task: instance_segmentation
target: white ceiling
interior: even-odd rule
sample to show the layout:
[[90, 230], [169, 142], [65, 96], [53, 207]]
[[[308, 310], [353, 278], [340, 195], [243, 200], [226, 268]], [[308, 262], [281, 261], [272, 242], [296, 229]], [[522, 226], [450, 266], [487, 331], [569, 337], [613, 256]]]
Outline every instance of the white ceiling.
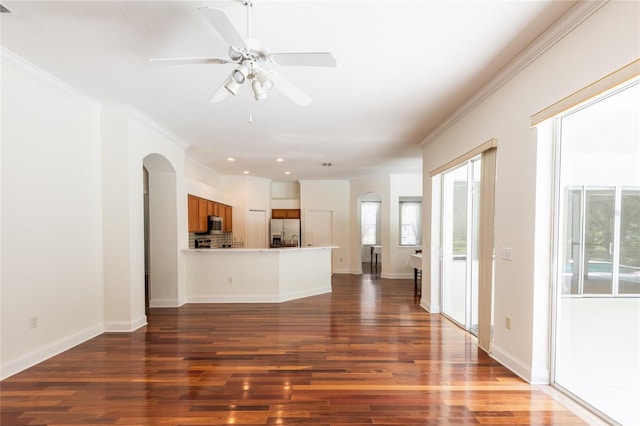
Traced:
[[[311, 105], [302, 108], [274, 89], [267, 99], [255, 102], [248, 87], [242, 87], [238, 95], [211, 105], [210, 98], [235, 65], [204, 65], [154, 66], [148, 63], [149, 58], [215, 56], [227, 58], [227, 45], [197, 9], [206, 6], [223, 8], [243, 34], [246, 30], [246, 12], [240, 1], [1, 1], [15, 13], [1, 15], [1, 45], [101, 103], [129, 104], [184, 141], [189, 158], [224, 175], [234, 175], [249, 171], [251, 175], [282, 181], [305, 179], [337, 179], [393, 173], [421, 173], [421, 151], [417, 145], [442, 121], [576, 2], [549, 0], [524, 1], [329, 1], [283, 1], [257, 0], [251, 12], [251, 36], [261, 40], [271, 52], [332, 51], [338, 68], [279, 67], [277, 71], [315, 99]], [[322, 162], [332, 162], [332, 167], [321, 167]]]

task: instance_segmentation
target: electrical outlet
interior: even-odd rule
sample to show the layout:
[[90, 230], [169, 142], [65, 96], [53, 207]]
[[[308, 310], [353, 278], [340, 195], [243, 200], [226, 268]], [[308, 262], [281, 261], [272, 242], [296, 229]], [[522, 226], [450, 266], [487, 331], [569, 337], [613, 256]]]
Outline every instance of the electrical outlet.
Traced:
[[38, 317], [36, 316], [34, 316], [29, 318], [29, 325], [31, 329], [38, 327]]
[[511, 329], [511, 317], [507, 317], [509, 316], [505, 317], [505, 328], [509, 330]]
[[511, 261], [512, 259], [512, 248], [508, 247], [503, 247], [502, 246], [500, 255], [501, 259]]
[[230, 276], [227, 277], [227, 282], [228, 284], [232, 284], [233, 280], [234, 279]]

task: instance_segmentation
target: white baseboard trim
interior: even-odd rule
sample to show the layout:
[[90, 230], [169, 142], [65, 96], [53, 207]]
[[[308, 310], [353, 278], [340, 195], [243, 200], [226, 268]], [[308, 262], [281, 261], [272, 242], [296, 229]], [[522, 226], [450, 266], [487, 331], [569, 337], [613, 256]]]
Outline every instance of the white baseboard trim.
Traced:
[[277, 296], [269, 295], [224, 295], [222, 296], [210, 295], [204, 296], [191, 296], [187, 298], [187, 303], [278, 303], [279, 301]]
[[[528, 383], [534, 384], [533, 381], [533, 373], [530, 367], [498, 346], [492, 343], [490, 356], [524, 380]], [[547, 376], [546, 382], [548, 382], [548, 378]]]
[[132, 332], [148, 324], [145, 314], [131, 321], [111, 321], [105, 323], [105, 332]]
[[391, 279], [414, 279], [414, 277], [413, 273], [407, 274], [409, 273], [382, 273], [380, 278]]
[[181, 306], [178, 300], [174, 299], [150, 299], [149, 302], [149, 307], [154, 308], [168, 308], [177, 307]]
[[71, 335], [52, 343], [48, 344], [26, 354], [18, 359], [9, 362], [0, 366], [0, 381], [9, 377], [27, 369], [39, 363], [59, 354], [99, 335], [105, 331], [103, 325], [97, 325]]
[[331, 293], [332, 291], [331, 285], [327, 287], [323, 287], [302, 291], [287, 293], [280, 295], [279, 302], [283, 302], [302, 298], [314, 296], [322, 294]]
[[420, 302], [420, 307], [421, 307], [426, 311], [432, 314], [439, 314], [440, 312], [440, 305], [438, 304], [429, 304], [425, 299], [421, 299]]
[[359, 269], [355, 268], [357, 269], [347, 269], [337, 270], [332, 273], [336, 274], [345, 274], [362, 275], [363, 272], [361, 268]]
[[217, 295], [195, 296], [189, 297], [187, 303], [278, 303], [293, 300], [332, 292], [331, 286], [296, 292], [285, 293], [278, 296], [272, 295]]

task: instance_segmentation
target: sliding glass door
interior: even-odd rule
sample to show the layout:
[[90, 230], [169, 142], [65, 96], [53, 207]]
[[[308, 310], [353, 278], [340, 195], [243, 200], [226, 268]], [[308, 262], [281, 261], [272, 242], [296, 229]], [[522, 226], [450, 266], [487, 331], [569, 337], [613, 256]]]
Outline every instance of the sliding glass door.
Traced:
[[442, 174], [442, 233], [441, 237], [442, 257], [442, 313], [472, 333], [477, 335], [478, 323], [478, 233], [480, 182], [480, 157], [476, 157], [460, 166]]
[[638, 83], [584, 106], [559, 118], [559, 171], [556, 262], [557, 266], [555, 328], [554, 384], [599, 412], [613, 423], [640, 424], [640, 279], [640, 142], [640, 86]]

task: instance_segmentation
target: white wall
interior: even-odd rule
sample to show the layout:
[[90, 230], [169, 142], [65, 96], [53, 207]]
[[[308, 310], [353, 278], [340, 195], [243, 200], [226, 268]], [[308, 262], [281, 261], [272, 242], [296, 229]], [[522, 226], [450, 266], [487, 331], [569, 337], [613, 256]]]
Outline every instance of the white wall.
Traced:
[[[232, 196], [233, 216], [233, 234], [236, 241], [247, 242], [247, 218], [249, 210], [263, 210], [267, 212], [266, 218], [270, 217], [271, 201], [271, 180], [262, 178], [247, 176], [225, 176], [222, 180], [224, 190]], [[265, 228], [268, 230], [268, 223]]]
[[185, 246], [188, 239], [187, 210], [187, 199], [184, 180], [184, 146], [179, 140], [133, 109], [122, 106], [110, 106], [102, 111], [102, 175], [103, 181], [105, 296], [105, 328], [110, 331], [132, 331], [146, 324], [144, 292], [144, 226], [143, 203], [143, 164], [145, 157], [154, 154], [161, 155], [175, 172], [175, 217], [176, 227], [171, 232], [175, 233], [174, 259], [167, 251], [163, 259], [151, 259], [151, 263], [160, 261], [173, 262], [176, 270], [172, 272], [177, 278], [174, 300], [163, 302], [176, 307], [185, 301], [184, 261], [179, 250]]
[[195, 163], [187, 159], [185, 162], [185, 187], [187, 193], [213, 201], [228, 205], [233, 205], [233, 199], [232, 195], [225, 191], [222, 186], [222, 176]]
[[[536, 209], [536, 203], [548, 203], [551, 195], [548, 176], [538, 176], [539, 169], [549, 173], [550, 150], [537, 148], [536, 129], [529, 127], [529, 116], [636, 59], [640, 50], [640, 28], [638, 22], [640, 2], [609, 2], [424, 149], [424, 200], [431, 199], [431, 181], [428, 176], [429, 172], [488, 140], [496, 137], [498, 141], [495, 227], [495, 244], [497, 251], [501, 247], [512, 247], [513, 261], [496, 260], [494, 305], [495, 317], [493, 356], [527, 380], [544, 383], [548, 378], [549, 263], [539, 260], [549, 258], [549, 210]], [[432, 234], [427, 227], [423, 236], [427, 253], [431, 252]], [[425, 259], [425, 277], [429, 276], [430, 265], [437, 266], [437, 258]], [[430, 294], [432, 285], [439, 284], [424, 280], [423, 294]], [[431, 221], [430, 207], [424, 204], [424, 222]], [[512, 318], [510, 331], [503, 326], [506, 315]], [[545, 333], [539, 332], [540, 323]]]
[[[2, 145], [1, 214], [1, 328], [0, 377], [4, 378], [103, 332], [103, 308], [101, 187], [100, 166], [100, 112], [97, 104], [3, 49], [1, 76], [1, 141]], [[30, 328], [29, 317], [37, 317], [38, 328]]]
[[350, 258], [351, 250], [350, 243], [349, 220], [350, 216], [349, 203], [350, 186], [347, 180], [302, 180], [300, 184], [300, 201], [302, 228], [302, 244], [306, 245], [307, 239], [305, 225], [305, 213], [314, 210], [325, 210], [332, 211], [333, 231], [333, 242], [338, 248], [332, 250], [332, 273], [349, 273]]

